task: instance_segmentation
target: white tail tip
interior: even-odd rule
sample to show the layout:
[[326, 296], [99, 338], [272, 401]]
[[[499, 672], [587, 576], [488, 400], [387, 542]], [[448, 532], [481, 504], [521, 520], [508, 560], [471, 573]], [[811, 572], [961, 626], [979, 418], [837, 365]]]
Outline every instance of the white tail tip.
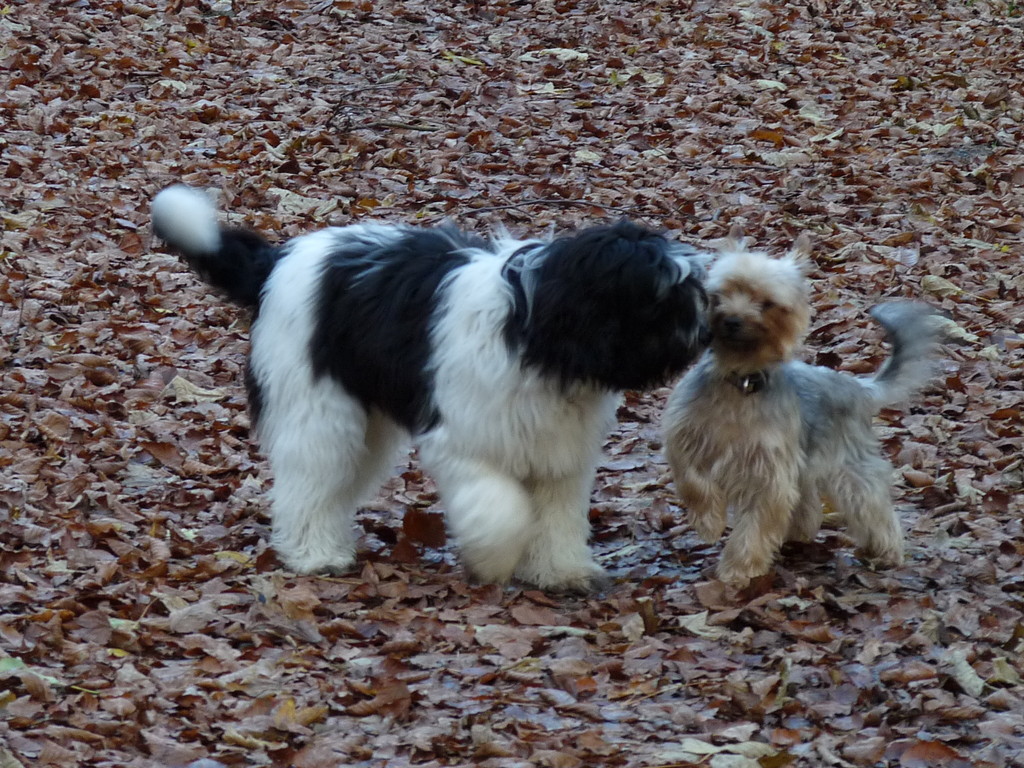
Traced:
[[171, 246], [189, 255], [202, 255], [215, 253], [219, 250], [221, 241], [215, 206], [203, 192], [178, 183], [163, 190], [153, 199], [151, 211], [154, 232]]

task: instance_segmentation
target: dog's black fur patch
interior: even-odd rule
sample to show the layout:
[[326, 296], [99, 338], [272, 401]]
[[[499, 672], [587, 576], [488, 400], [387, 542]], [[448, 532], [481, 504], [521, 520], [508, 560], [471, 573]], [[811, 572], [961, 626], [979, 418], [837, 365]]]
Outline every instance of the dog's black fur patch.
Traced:
[[663, 235], [624, 220], [609, 226], [591, 228], [572, 236], [559, 238], [548, 244], [532, 278], [533, 291], [529, 316], [520, 308], [511, 312], [504, 337], [520, 351], [525, 364], [535, 366], [564, 385], [586, 381], [610, 390], [641, 389], [666, 382], [692, 363], [699, 350], [690, 334], [702, 324], [701, 312], [707, 303], [702, 285], [694, 274], [680, 281], [682, 267], [670, 256], [671, 247]]
[[245, 383], [250, 417], [253, 428], [258, 427], [263, 410], [264, 404], [263, 390], [258, 379], [253, 370], [251, 358], [247, 360], [245, 371]]
[[458, 251], [468, 248], [487, 248], [486, 241], [448, 226], [425, 230], [407, 228], [399, 239], [385, 246], [348, 241], [329, 256], [317, 290], [315, 330], [310, 347], [314, 373], [332, 377], [367, 408], [378, 408], [415, 434], [435, 425], [439, 417], [431, 399], [432, 384], [428, 367], [431, 352], [430, 327], [438, 303], [440, 283], [453, 270], [469, 261]]
[[[230, 301], [254, 310], [258, 307], [262, 288], [283, 252], [258, 233], [247, 229], [221, 227], [220, 232], [220, 245], [217, 251], [210, 253], [181, 252], [186, 262], [205, 281], [223, 293]], [[154, 226], [155, 235], [165, 239], [169, 238], [158, 226]]]

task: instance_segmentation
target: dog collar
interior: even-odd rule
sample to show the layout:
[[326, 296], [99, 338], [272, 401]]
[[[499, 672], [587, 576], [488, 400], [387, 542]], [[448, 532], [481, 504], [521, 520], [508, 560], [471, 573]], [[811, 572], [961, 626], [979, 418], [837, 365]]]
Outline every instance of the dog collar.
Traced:
[[529, 242], [516, 250], [507, 258], [503, 267], [503, 273], [514, 272], [520, 272], [524, 267], [527, 255], [543, 247], [543, 243], [533, 242]]
[[524, 327], [530, 315], [530, 297], [523, 283], [523, 273], [528, 255], [544, 246], [539, 243], [528, 243], [511, 254], [506, 260], [502, 268], [502, 276], [507, 282], [512, 290], [513, 296], [513, 306], [512, 317], [517, 327]]
[[731, 373], [726, 376], [726, 380], [734, 386], [744, 395], [750, 395], [761, 391], [767, 386], [769, 379], [768, 371], [761, 370], [753, 373], [742, 375], [735, 373]]
[[507, 258], [502, 268], [502, 275], [512, 286], [516, 293], [522, 290], [522, 278], [521, 274], [524, 264], [524, 258], [526, 254], [534, 250], [537, 247], [531, 243], [519, 248]]

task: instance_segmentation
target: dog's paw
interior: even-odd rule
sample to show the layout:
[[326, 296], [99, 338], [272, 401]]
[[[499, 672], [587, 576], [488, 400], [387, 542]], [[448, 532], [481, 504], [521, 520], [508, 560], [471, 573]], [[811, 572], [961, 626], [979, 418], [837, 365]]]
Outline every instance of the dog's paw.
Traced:
[[612, 583], [612, 579], [604, 569], [595, 563], [591, 562], [580, 567], [562, 570], [538, 572], [521, 572], [517, 574], [519, 579], [549, 592], [583, 595], [605, 591]]
[[717, 579], [728, 586], [735, 589], [741, 589], [745, 587], [749, 584], [752, 577], [731, 569], [723, 569], [720, 565], [716, 570], [715, 574]]
[[355, 555], [341, 555], [337, 554], [313, 556], [285, 556], [278, 553], [279, 558], [287, 569], [299, 574], [314, 575], [342, 575], [352, 570], [356, 563]]
[[512, 578], [513, 574], [511, 569], [504, 567], [496, 568], [485, 563], [479, 564], [473, 564], [463, 557], [463, 567], [466, 573], [467, 579], [471, 582], [477, 584], [491, 584], [506, 585]]
[[871, 530], [867, 536], [862, 536], [858, 544], [857, 554], [878, 567], [889, 568], [900, 566], [904, 560], [904, 540], [901, 530], [894, 522], [889, 525], [881, 525]]
[[738, 588], [746, 587], [751, 581], [770, 572], [772, 567], [772, 559], [746, 560], [728, 556], [729, 552], [725, 552], [716, 569], [716, 577], [723, 582], [731, 587]]
[[885, 548], [877, 548], [858, 550], [857, 554], [865, 560], [868, 560], [873, 566], [883, 568], [895, 568], [901, 566], [904, 561], [904, 553], [902, 545]]
[[700, 538], [706, 543], [711, 544], [716, 542], [722, 538], [726, 527], [727, 522], [724, 516], [718, 516], [711, 514], [695, 513], [691, 510], [689, 517], [690, 523]]
[[810, 542], [815, 539], [820, 529], [823, 518], [820, 514], [802, 513], [799, 510], [794, 513], [789, 525], [788, 531], [784, 540], [788, 542]]
[[546, 588], [550, 591], [574, 595], [592, 595], [602, 593], [610, 589], [614, 582], [613, 577], [603, 569], [596, 566], [594, 570], [587, 574], [564, 580], [559, 584]]

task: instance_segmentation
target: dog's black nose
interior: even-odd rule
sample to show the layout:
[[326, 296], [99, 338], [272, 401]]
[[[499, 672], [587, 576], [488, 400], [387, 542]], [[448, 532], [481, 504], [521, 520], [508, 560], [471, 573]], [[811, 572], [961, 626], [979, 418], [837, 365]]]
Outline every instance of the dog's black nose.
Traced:
[[725, 335], [729, 336], [736, 335], [742, 327], [742, 320], [736, 317], [729, 316], [722, 319], [720, 323], [721, 332]]

